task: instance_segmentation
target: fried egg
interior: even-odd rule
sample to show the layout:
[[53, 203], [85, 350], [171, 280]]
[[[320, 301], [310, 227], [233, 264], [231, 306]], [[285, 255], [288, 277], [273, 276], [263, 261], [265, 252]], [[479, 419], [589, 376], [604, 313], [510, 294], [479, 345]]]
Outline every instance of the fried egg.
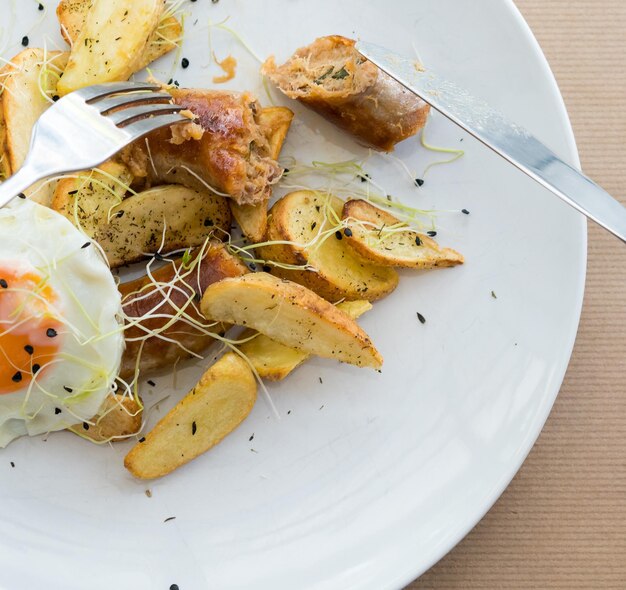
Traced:
[[40, 434], [63, 429], [70, 425], [90, 420], [95, 415], [112, 388], [118, 373], [124, 346], [123, 328], [121, 324], [121, 298], [111, 272], [96, 246], [63, 216], [31, 201], [19, 200], [0, 211], [0, 447], [20, 436]]

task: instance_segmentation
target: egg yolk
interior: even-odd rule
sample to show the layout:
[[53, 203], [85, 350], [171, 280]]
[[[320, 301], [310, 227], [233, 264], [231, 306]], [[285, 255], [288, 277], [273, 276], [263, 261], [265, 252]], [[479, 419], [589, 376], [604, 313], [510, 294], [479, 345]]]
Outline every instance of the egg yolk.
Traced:
[[55, 359], [60, 350], [62, 335], [62, 324], [57, 318], [54, 307], [59, 299], [44, 278], [35, 271], [23, 269], [21, 264], [8, 265], [0, 263], [0, 394], [8, 394], [28, 387], [36, 374], [39, 379], [45, 372], [48, 364]]

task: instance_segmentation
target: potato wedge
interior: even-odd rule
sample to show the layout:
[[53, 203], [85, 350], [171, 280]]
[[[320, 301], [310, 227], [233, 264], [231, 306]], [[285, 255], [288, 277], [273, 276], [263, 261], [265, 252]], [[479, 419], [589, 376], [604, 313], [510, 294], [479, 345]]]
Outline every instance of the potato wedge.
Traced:
[[371, 301], [381, 298], [393, 291], [398, 283], [398, 275], [393, 269], [368, 263], [357, 257], [343, 239], [343, 233], [339, 232], [323, 240], [322, 233], [331, 230], [337, 224], [328, 218], [326, 206], [332, 210], [338, 220], [341, 216], [343, 201], [315, 191], [298, 191], [285, 196], [271, 208], [266, 241], [287, 241], [291, 244], [270, 244], [258, 248], [257, 253], [263, 259], [293, 265], [310, 265], [318, 271], [293, 269], [273, 268], [272, 274], [298, 282], [330, 301], [367, 299]]
[[131, 474], [140, 479], [151, 479], [164, 476], [215, 446], [240, 425], [249, 414], [256, 400], [257, 386], [251, 369], [243, 359], [231, 352], [226, 354], [205, 373], [197, 385], [171, 410], [161, 419], [151, 432], [127, 454], [124, 464]]
[[[137, 65], [137, 71], [143, 69], [151, 63], [177, 47], [182, 34], [182, 25], [177, 19], [164, 13], [156, 29], [149, 38], [145, 49]], [[57, 16], [64, 39], [71, 45], [77, 40], [85, 24], [87, 16], [92, 6], [93, 0], [62, 0], [57, 8]]]
[[[97, 170], [75, 179], [60, 182], [52, 206], [79, 226], [102, 247], [112, 268], [141, 260], [146, 255], [160, 251], [169, 252], [179, 249], [200, 246], [211, 234], [221, 240], [230, 229], [231, 215], [226, 198], [205, 191], [198, 191], [178, 185], [166, 185], [147, 190], [122, 200], [126, 185], [130, 184], [130, 174], [124, 165], [109, 161], [106, 165], [106, 172], [120, 181], [118, 182], [102, 175]], [[92, 182], [93, 177], [101, 183]]]
[[203, 314], [210, 319], [252, 328], [284, 345], [306, 353], [326, 358], [331, 358], [358, 366], [378, 368], [382, 367], [382, 358], [365, 332], [345, 313], [303, 286], [262, 272], [249, 274], [237, 278], [225, 279], [208, 287], [204, 293], [200, 306]]
[[[2, 81], [4, 88], [0, 97], [0, 107], [3, 130], [2, 136], [2, 163], [0, 167], [5, 177], [15, 173], [22, 165], [29, 150], [33, 127], [41, 115], [51, 103], [50, 97], [56, 94], [57, 76], [64, 70], [69, 54], [58, 52], [46, 52], [42, 49], [28, 48], [13, 57], [2, 70]], [[49, 205], [55, 186], [47, 181], [33, 186], [26, 193], [42, 204]]]
[[383, 266], [390, 266], [403, 268], [426, 269], [455, 266], [463, 263], [464, 259], [461, 254], [450, 248], [442, 248], [429, 236], [415, 231], [388, 212], [381, 209], [364, 200], [348, 200], [344, 205], [342, 215], [352, 233], [344, 238], [346, 242], [358, 256], [366, 261]]
[[[254, 339], [248, 341], [238, 346], [239, 349], [253, 366], [260, 378], [272, 381], [278, 381], [283, 379], [309, 358], [309, 354], [281, 344], [262, 334], [257, 333], [253, 330], [248, 329], [240, 336], [241, 340], [257, 335]], [[355, 320], [373, 307], [369, 301], [364, 300], [338, 303], [336, 307]]]
[[126, 80], [138, 70], [150, 38], [156, 30], [165, 6], [165, 0], [134, 0], [130, 3], [126, 0], [93, 0], [79, 34], [74, 41], [67, 66], [57, 88], [61, 96], [80, 88], [94, 84]]
[[82, 437], [98, 443], [123, 439], [139, 432], [142, 425], [143, 409], [135, 399], [117, 394], [111, 394], [106, 399], [98, 414], [91, 420], [91, 424], [87, 422], [69, 427], [68, 429]]
[[[259, 118], [259, 123], [267, 129], [266, 133], [270, 146], [270, 157], [277, 161], [293, 119], [294, 113], [286, 107], [270, 107], [262, 109]], [[233, 215], [246, 237], [253, 243], [262, 242], [267, 228], [267, 216], [268, 202], [264, 202], [257, 205], [240, 205], [231, 199], [230, 204]]]

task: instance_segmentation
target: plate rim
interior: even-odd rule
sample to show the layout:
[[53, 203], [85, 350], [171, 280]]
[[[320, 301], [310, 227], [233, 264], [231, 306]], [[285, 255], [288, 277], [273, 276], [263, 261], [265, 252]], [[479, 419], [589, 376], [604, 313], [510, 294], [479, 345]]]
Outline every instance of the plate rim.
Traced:
[[[565, 361], [558, 369], [558, 378], [554, 379], [558, 386], [548, 397], [549, 401], [543, 416], [534, 424], [525, 449], [520, 454], [518, 460], [511, 463], [506, 473], [502, 476], [500, 484], [478, 509], [474, 511], [451, 541], [442, 544], [442, 548], [425, 563], [413, 568], [406, 568], [404, 572], [400, 573], [384, 587], [384, 590], [399, 590], [416, 581], [452, 551], [482, 520], [504, 493], [522, 467], [536, 443], [543, 430], [561, 390], [566, 373], [569, 367], [580, 324], [585, 292], [588, 256], [588, 228], [587, 218], [581, 214], [578, 219], [580, 236], [579, 242], [581, 267], [578, 279], [577, 291], [574, 295], [577, 319], [572, 324], [570, 332], [567, 336], [567, 355], [563, 357]], [[529, 43], [529, 48], [537, 59], [542, 73], [548, 83], [547, 89], [552, 93], [555, 102], [556, 112], [563, 127], [567, 149], [567, 154], [561, 154], [577, 168], [581, 168], [580, 156], [570, 116], [556, 77], [542, 48], [532, 29], [514, 0], [504, 0], [506, 7], [517, 22], [521, 32]]]

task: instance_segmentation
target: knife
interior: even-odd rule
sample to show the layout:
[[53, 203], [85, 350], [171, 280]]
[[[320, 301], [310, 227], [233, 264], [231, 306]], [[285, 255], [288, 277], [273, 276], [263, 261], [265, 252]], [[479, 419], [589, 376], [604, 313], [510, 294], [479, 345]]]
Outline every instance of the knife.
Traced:
[[356, 50], [379, 68], [456, 124], [573, 207], [626, 243], [626, 209], [616, 200], [584, 174], [564, 162], [552, 151], [522, 127], [508, 120], [499, 112], [455, 83], [440, 76], [434, 71], [422, 68], [416, 60], [404, 57], [378, 45], [359, 41], [356, 45]]

